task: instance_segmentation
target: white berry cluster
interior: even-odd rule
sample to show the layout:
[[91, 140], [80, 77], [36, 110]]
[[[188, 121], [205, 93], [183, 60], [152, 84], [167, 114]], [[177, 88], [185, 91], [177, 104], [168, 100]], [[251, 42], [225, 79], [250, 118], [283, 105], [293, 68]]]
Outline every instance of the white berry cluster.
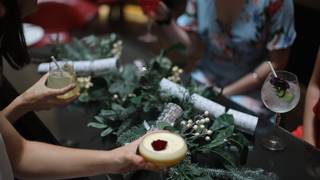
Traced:
[[120, 57], [120, 56], [122, 52], [123, 47], [122, 46], [122, 42], [123, 41], [119, 40], [113, 44], [113, 49], [111, 51], [112, 55], [113, 53], [115, 57]]
[[211, 141], [212, 130], [208, 129], [207, 128], [208, 125], [211, 120], [210, 120], [208, 111], [206, 111], [201, 115], [197, 116], [194, 120], [190, 119], [187, 121], [181, 121], [181, 125], [186, 129], [190, 129], [190, 133], [194, 136], [199, 137], [205, 137], [203, 138], [207, 141]]
[[183, 72], [183, 69], [179, 68], [178, 66], [174, 66], [172, 69], [172, 76], [170, 76], [169, 75], [168, 80], [179, 83], [181, 81], [181, 77], [180, 77]]
[[91, 81], [91, 76], [87, 76], [89, 77], [79, 77], [77, 78], [77, 82], [80, 88], [83, 89], [87, 90], [94, 85], [93, 84]]
[[[126, 99], [128, 98], [124, 97], [121, 99], [121, 97], [117, 94], [113, 94], [112, 99], [113, 100], [120, 100], [121, 101], [122, 99], [123, 102], [127, 100]], [[126, 96], [129, 97], [136, 97], [136, 94], [132, 93], [130, 93]]]

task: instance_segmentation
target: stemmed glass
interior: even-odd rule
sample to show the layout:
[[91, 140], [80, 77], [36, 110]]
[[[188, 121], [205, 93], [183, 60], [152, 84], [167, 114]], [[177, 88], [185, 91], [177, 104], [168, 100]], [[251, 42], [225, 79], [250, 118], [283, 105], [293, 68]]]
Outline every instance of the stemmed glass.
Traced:
[[[140, 4], [145, 14], [149, 15], [153, 13], [157, 8], [159, 6], [160, 0], [139, 0], [139, 4]], [[152, 23], [153, 25], [153, 20], [149, 18], [148, 19], [147, 26], [147, 30], [146, 34], [143, 35], [138, 37], [139, 40], [147, 43], [151, 43], [157, 41], [158, 38], [154, 35], [151, 33]]]
[[295, 108], [299, 101], [300, 97], [300, 90], [297, 76], [295, 74], [285, 71], [276, 71], [269, 74], [262, 87], [261, 92], [261, 97], [264, 104], [267, 108], [276, 113], [276, 122], [275, 127], [271, 135], [267, 137], [262, 140], [262, 145], [266, 148], [270, 150], [282, 150], [285, 148], [285, 144], [281, 138], [276, 134], [276, 130], [279, 126], [281, 115], [279, 114], [288, 112], [294, 108]]

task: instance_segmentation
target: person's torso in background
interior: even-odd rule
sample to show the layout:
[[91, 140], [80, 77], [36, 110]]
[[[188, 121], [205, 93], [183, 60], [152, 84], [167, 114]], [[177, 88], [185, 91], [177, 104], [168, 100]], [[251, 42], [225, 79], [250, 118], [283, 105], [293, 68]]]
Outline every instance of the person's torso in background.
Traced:
[[[231, 27], [230, 32], [224, 32], [219, 23], [216, 12], [215, 0], [197, 0], [197, 7], [198, 32], [206, 45], [205, 54], [199, 66], [200, 69], [208, 73], [211, 73], [217, 77], [218, 81], [217, 83], [223, 86], [236, 80], [248, 73], [253, 71], [259, 64], [267, 58], [267, 46], [270, 36], [270, 23], [268, 17], [268, 13], [270, 13], [270, 3], [272, 0], [246, 0], [243, 10], [235, 20]], [[280, 0], [274, 0], [275, 2], [284, 2]], [[279, 4], [277, 8], [281, 8]]]

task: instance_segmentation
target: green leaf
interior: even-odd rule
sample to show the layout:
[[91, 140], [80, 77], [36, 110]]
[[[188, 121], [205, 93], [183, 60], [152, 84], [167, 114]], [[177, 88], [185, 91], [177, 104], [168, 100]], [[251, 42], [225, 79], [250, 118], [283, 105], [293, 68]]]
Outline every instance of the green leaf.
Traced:
[[136, 108], [133, 106], [129, 106], [128, 108], [122, 109], [124, 110], [120, 113], [119, 118], [123, 120], [126, 120], [130, 115], [136, 111]]
[[159, 122], [158, 121], [156, 125], [158, 126], [156, 127], [162, 130], [165, 130], [163, 129], [170, 127], [168, 128], [172, 128], [172, 125], [170, 123], [162, 121]]
[[124, 82], [120, 80], [118, 81], [117, 81], [110, 85], [109, 90], [110, 93], [115, 94], [120, 94], [124, 91], [126, 91]]
[[89, 97], [88, 93], [81, 93], [78, 99], [79, 99], [80, 102], [86, 103], [90, 101], [90, 95]]
[[229, 138], [229, 142], [236, 146], [237, 147], [239, 151], [239, 156], [240, 154], [239, 159], [241, 164], [244, 164], [246, 162], [249, 149], [248, 148], [249, 143], [247, 139], [240, 133], [237, 133], [237, 134], [230, 137]]
[[123, 145], [123, 144], [131, 142], [137, 139], [142, 136], [146, 133], [146, 130], [143, 125], [138, 125], [140, 126], [134, 126], [129, 129], [128, 129], [120, 134], [118, 137], [117, 142], [118, 142]]
[[128, 64], [130, 65], [125, 66], [121, 75], [122, 75], [123, 78], [129, 81], [133, 81], [137, 80], [137, 76], [136, 75], [138, 70], [136, 66], [134, 65]]
[[146, 101], [143, 106], [143, 111], [145, 112], [149, 112], [151, 108], [150, 106], [151, 106], [149, 101]]
[[236, 134], [231, 136], [230, 139], [233, 142], [242, 146], [248, 146], [249, 144], [249, 142], [247, 138], [241, 133], [236, 133]]
[[110, 127], [108, 127], [108, 128], [101, 132], [100, 135], [102, 137], [104, 137], [110, 134], [111, 132], [112, 134], [113, 129]]
[[83, 61], [84, 60], [91, 60], [94, 58], [91, 56], [91, 52], [90, 52], [88, 47], [80, 40], [76, 38], [74, 38], [73, 41], [73, 45], [77, 50], [77, 51], [80, 55]]
[[107, 125], [95, 122], [90, 122], [90, 124], [89, 122], [87, 126], [90, 127], [97, 128], [98, 129], [102, 129], [107, 127]]
[[133, 120], [131, 119], [127, 119], [123, 121], [122, 122], [118, 129], [116, 133], [117, 136], [119, 136], [125, 131], [129, 128], [131, 127], [132, 123]]
[[131, 102], [136, 105], [139, 105], [141, 103], [143, 96], [135, 96], [137, 97], [133, 97], [130, 99], [130, 103]]
[[160, 59], [160, 67], [164, 69], [165, 70], [170, 70], [172, 66], [172, 64], [170, 60], [168, 58], [164, 57]]
[[106, 97], [108, 93], [107, 92], [105, 89], [101, 88], [99, 89], [95, 89], [91, 91], [90, 90], [90, 95], [92, 99], [100, 99]]
[[200, 151], [205, 152], [209, 152], [214, 150], [214, 148], [215, 148], [225, 143], [226, 143], [227, 139], [232, 135], [234, 130], [234, 126], [230, 126], [222, 130], [220, 130], [216, 136], [210, 143], [206, 144], [199, 148]]
[[104, 119], [102, 117], [98, 116], [94, 116], [94, 119], [100, 123], [104, 123]]
[[222, 115], [215, 119], [215, 120], [213, 124], [210, 128], [210, 129], [214, 131], [230, 126], [234, 124], [234, 119], [232, 115], [226, 114], [224, 114]]
[[221, 148], [217, 148], [219, 149], [215, 149], [211, 151], [216, 154], [220, 157], [226, 162], [225, 167], [229, 168], [233, 167], [237, 167], [237, 161], [233, 155], [234, 152], [230, 152], [225, 150], [226, 149]]
[[125, 108], [118, 104], [114, 103], [112, 103], [111, 108], [112, 106], [112, 110], [116, 111], [117, 113], [121, 113], [126, 110], [125, 109]]
[[116, 114], [116, 112], [112, 110], [106, 110], [102, 109], [99, 114], [99, 116], [101, 116], [105, 118], [112, 117], [110, 116], [115, 116]]
[[109, 88], [109, 92], [112, 94], [118, 94], [122, 97], [124, 97], [130, 93], [132, 93], [134, 89], [138, 86], [137, 84], [129, 83], [125, 81], [121, 80], [119, 80], [111, 84]]

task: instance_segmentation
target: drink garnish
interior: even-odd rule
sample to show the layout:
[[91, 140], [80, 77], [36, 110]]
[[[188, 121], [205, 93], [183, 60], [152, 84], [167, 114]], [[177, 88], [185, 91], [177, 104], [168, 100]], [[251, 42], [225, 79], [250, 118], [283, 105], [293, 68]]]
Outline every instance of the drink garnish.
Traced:
[[158, 140], [152, 142], [152, 144], [151, 144], [154, 150], [157, 151], [161, 151], [165, 149], [166, 149], [167, 143], [167, 141], [162, 140], [158, 139]]
[[276, 91], [276, 94], [277, 96], [285, 101], [290, 102], [292, 101], [294, 97], [292, 93], [288, 90], [290, 87], [289, 83], [286, 81], [282, 79], [277, 77], [273, 77], [272, 79], [271, 77], [270, 83], [272, 84]]

